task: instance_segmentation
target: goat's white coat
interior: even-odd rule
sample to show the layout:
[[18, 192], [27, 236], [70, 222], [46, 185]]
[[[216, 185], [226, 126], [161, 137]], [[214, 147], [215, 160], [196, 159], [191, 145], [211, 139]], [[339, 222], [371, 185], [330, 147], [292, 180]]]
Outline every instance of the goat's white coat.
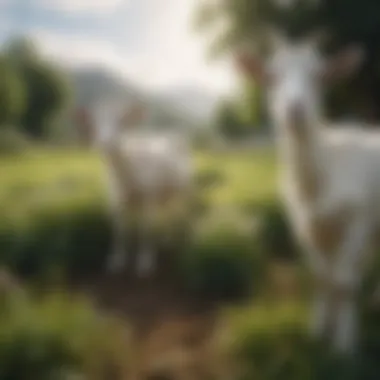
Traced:
[[110, 208], [114, 234], [114, 246], [108, 265], [110, 270], [121, 270], [126, 263], [128, 254], [126, 250], [126, 234], [125, 218], [128, 212], [128, 198], [130, 190], [137, 191], [143, 199], [139, 217], [140, 221], [140, 237], [141, 249], [137, 257], [137, 270], [140, 275], [148, 274], [155, 269], [155, 254], [152, 244], [150, 233], [152, 218], [157, 206], [156, 197], [163, 188], [169, 184], [180, 192], [188, 194], [190, 190], [192, 179], [192, 165], [189, 147], [185, 137], [175, 133], [161, 133], [137, 128], [130, 125], [126, 131], [117, 131], [118, 124], [117, 120], [104, 113], [96, 115], [94, 124], [95, 132], [94, 144], [102, 153], [105, 165], [110, 199]]
[[[318, 336], [325, 334], [330, 318], [335, 318], [332, 333], [332, 343], [338, 350], [346, 352], [352, 351], [356, 346], [356, 310], [355, 299], [371, 250], [372, 238], [380, 226], [380, 211], [378, 207], [380, 199], [380, 132], [364, 130], [358, 123], [337, 125], [333, 126], [323, 122], [320, 101], [321, 72], [327, 64], [320, 57], [311, 43], [278, 45], [273, 58], [265, 72], [269, 77], [268, 104], [276, 129], [282, 168], [280, 174], [281, 193], [285, 203], [291, 223], [298, 238], [303, 247], [313, 274], [324, 282], [324, 286], [318, 287], [313, 310], [311, 324], [312, 333]], [[322, 252], [320, 243], [311, 230], [312, 219], [321, 215], [326, 221], [335, 213], [346, 209], [352, 210], [352, 214], [338, 248], [333, 252]], [[303, 166], [323, 181], [320, 190], [315, 197], [306, 200], [298, 186]], [[304, 118], [303, 130], [297, 130], [300, 126], [295, 125], [292, 112], [295, 107], [301, 108]], [[338, 305], [331, 305], [332, 296], [336, 290], [346, 292], [340, 297]], [[298, 134], [300, 132], [305, 134], [301, 144]], [[336, 306], [336, 313], [332, 307]]]

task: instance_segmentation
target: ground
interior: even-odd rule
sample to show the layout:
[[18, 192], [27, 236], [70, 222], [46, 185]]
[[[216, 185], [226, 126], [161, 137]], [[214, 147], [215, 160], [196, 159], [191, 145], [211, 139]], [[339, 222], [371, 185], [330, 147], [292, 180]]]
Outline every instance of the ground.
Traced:
[[[71, 284], [73, 291], [86, 294], [104, 313], [121, 316], [133, 330], [133, 360], [136, 379], [195, 379], [208, 378], [212, 375], [220, 375], [221, 360], [215, 366], [213, 340], [218, 331], [218, 305], [191, 297], [171, 281], [166, 281], [170, 276], [166, 273], [153, 280], [132, 280], [123, 275], [117, 276], [99, 275], [95, 277], [80, 277], [80, 281], [75, 281]], [[105, 189], [102, 174], [102, 163], [90, 153], [79, 150], [70, 151], [49, 149], [31, 151], [23, 156], [8, 157], [1, 160], [0, 172], [4, 185], [0, 190], [0, 201], [4, 205], [2, 213], [3, 220], [15, 220], [15, 223], [35, 224], [37, 219], [33, 213], [34, 209], [60, 213], [64, 210], [79, 209], [85, 204], [105, 205], [104, 193]], [[217, 169], [223, 178], [222, 184], [205, 191], [204, 196], [210, 204], [244, 205], [246, 201], [269, 198], [273, 195], [272, 176], [267, 174], [272, 170], [273, 164], [271, 153], [254, 154], [251, 161], [251, 154], [244, 152], [241, 156], [230, 153], [215, 155], [198, 155], [195, 160], [199, 168], [204, 171]], [[231, 192], [231, 181], [235, 186]]]
[[[121, 377], [114, 371], [119, 367], [111, 366], [106, 374], [98, 379], [175, 380], [230, 379], [229, 374], [234, 368], [219, 344], [225, 333], [225, 311], [231, 304], [213, 301], [207, 296], [201, 297], [184, 289], [168, 265], [164, 262], [155, 278], [137, 280], [129, 273], [118, 275], [109, 275], [99, 267], [109, 246], [109, 221], [106, 217], [106, 196], [101, 163], [97, 157], [81, 150], [39, 149], [20, 155], [0, 158], [0, 249], [2, 262], [17, 270], [22, 275], [34, 275], [48, 281], [60, 279], [65, 265], [76, 272], [64, 286], [68, 294], [83, 294], [92, 301], [100, 316], [117, 316], [120, 323], [129, 333], [131, 352], [123, 353], [119, 361], [129, 363], [127, 377]], [[256, 245], [264, 244], [266, 257], [280, 253], [276, 258], [272, 258], [263, 278], [265, 291], [259, 297], [272, 300], [270, 308], [264, 307], [251, 315], [249, 309], [253, 299], [243, 299], [243, 307], [236, 314], [244, 319], [235, 326], [230, 318], [228, 328], [235, 327], [235, 334], [250, 338], [245, 342], [240, 342], [237, 351], [248, 364], [258, 359], [256, 370], [265, 371], [270, 359], [261, 360], [262, 355], [273, 357], [278, 365], [285, 362], [284, 373], [288, 373], [287, 362], [298, 375], [276, 375], [273, 379], [290, 380], [304, 380], [304, 363], [311, 360], [303, 347], [303, 340], [293, 342], [287, 334], [288, 325], [287, 314], [278, 307], [279, 301], [296, 301], [302, 298], [305, 288], [299, 285], [299, 268], [289, 262], [287, 252], [291, 246], [287, 242], [287, 232], [277, 214], [276, 195], [276, 168], [273, 151], [261, 148], [252, 152], [196, 153], [195, 160], [199, 172], [219, 175], [221, 181], [201, 191], [200, 196], [209, 209], [206, 213], [213, 215], [210, 211], [225, 207], [226, 213], [216, 213], [216, 219], [226, 219], [230, 226], [236, 227], [234, 211], [245, 214], [249, 219], [260, 210], [272, 210], [268, 215], [266, 231], [251, 249], [251, 245], [234, 246], [234, 242], [227, 250], [214, 242], [205, 239], [206, 246], [200, 246], [201, 269], [206, 271], [206, 278], [213, 278], [212, 290], [228, 283], [232, 284], [244, 276], [255, 279], [263, 270], [259, 261], [254, 261], [258, 268], [246, 268], [246, 253], [256, 255]], [[215, 253], [221, 257], [220, 267], [209, 276], [209, 259], [213, 263]], [[212, 235], [214, 239], [229, 243], [223, 235]], [[214, 223], [212, 216], [201, 228], [207, 232], [208, 222]], [[293, 347], [290, 357], [284, 347], [289, 345]], [[296, 317], [295, 322], [296, 330], [300, 326]]]
[[132, 368], [134, 379], [200, 379], [218, 375], [219, 368], [212, 363], [217, 359], [213, 357], [216, 353], [213, 349], [213, 341], [218, 331], [218, 304], [193, 297], [179, 287], [168, 274], [161, 270], [154, 277], [147, 279], [140, 279], [130, 274], [124, 273], [117, 275], [104, 274], [89, 278], [82, 278], [72, 283], [72, 290], [84, 294], [91, 299], [101, 312], [108, 314], [116, 315], [125, 320], [132, 329], [133, 364]]

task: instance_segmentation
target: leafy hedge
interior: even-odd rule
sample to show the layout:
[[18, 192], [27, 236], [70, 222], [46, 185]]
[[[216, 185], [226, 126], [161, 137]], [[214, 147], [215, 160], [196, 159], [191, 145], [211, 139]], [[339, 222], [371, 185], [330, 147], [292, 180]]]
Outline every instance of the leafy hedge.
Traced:
[[109, 223], [104, 212], [100, 209], [82, 208], [63, 212], [35, 215], [33, 222], [22, 225], [18, 224], [4, 223], [0, 226], [0, 259], [2, 264], [8, 266], [15, 272], [23, 276], [38, 276], [46, 277], [58, 271], [63, 275], [95, 271], [102, 268], [106, 255], [109, 249], [110, 231]]
[[204, 217], [200, 224], [195, 229], [192, 243], [188, 247], [186, 251], [180, 256], [182, 278], [187, 288], [198, 295], [220, 299], [227, 299], [249, 295], [259, 284], [263, 270], [263, 257], [259, 256], [253, 220], [230, 210], [225, 210], [220, 213], [214, 210]]
[[247, 309], [232, 310], [227, 316], [229, 329], [228, 336], [224, 343], [226, 351], [232, 356], [235, 366], [234, 378], [244, 380], [252, 379], [279, 380], [327, 379], [325, 380], [356, 379], [375, 380], [378, 376], [380, 366], [377, 361], [379, 352], [370, 352], [368, 342], [364, 341], [362, 355], [356, 356], [353, 360], [340, 357], [326, 349], [326, 344], [316, 342], [310, 339], [306, 329], [306, 317], [305, 308], [299, 305], [263, 304]]
[[[60, 293], [53, 293], [41, 300], [36, 300], [25, 294], [13, 293], [1, 298], [2, 306], [0, 316], [0, 379], [5, 380], [43, 380], [68, 379], [74, 375], [81, 375], [83, 379], [107, 379], [108, 368], [112, 367], [120, 373], [127, 370], [125, 366], [128, 356], [127, 336], [123, 326], [116, 322], [96, 314], [92, 307], [82, 300], [75, 300]], [[121, 349], [123, 353], [123, 362], [118, 356]]]

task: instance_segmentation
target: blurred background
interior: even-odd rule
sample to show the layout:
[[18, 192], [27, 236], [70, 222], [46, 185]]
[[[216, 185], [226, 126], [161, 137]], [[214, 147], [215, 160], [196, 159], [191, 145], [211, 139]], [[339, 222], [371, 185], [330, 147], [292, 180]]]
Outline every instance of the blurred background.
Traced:
[[[359, 118], [375, 126], [380, 117], [380, 2], [376, 0], [14, 0], [0, 1], [0, 264], [0, 380], [49, 379], [282, 379], [377, 379], [380, 368], [380, 312], [370, 301], [370, 291], [380, 272], [377, 263], [366, 279], [360, 306], [364, 331], [362, 340], [363, 354], [355, 364], [336, 357], [309, 340], [305, 331], [310, 281], [300, 259], [277, 196], [275, 150], [262, 87], [237, 73], [229, 53], [238, 44], [248, 41], [264, 55], [268, 52], [267, 25], [280, 26], [289, 36], [301, 36], [318, 27], [328, 28], [331, 37], [322, 48], [329, 53], [350, 42], [361, 43], [368, 57], [359, 73], [324, 94], [329, 117], [334, 119]], [[138, 280], [126, 275], [118, 278], [104, 274], [104, 262], [109, 251], [111, 236], [102, 163], [96, 151], [87, 149], [73, 119], [73, 109], [110, 98], [142, 103], [149, 114], [149, 125], [158, 130], [169, 128], [185, 130], [191, 138], [198, 177], [213, 184], [198, 191], [199, 215], [185, 241], [178, 241], [177, 224], [164, 217], [159, 221], [173, 239], [170, 249], [163, 244], [160, 271], [154, 278]]]

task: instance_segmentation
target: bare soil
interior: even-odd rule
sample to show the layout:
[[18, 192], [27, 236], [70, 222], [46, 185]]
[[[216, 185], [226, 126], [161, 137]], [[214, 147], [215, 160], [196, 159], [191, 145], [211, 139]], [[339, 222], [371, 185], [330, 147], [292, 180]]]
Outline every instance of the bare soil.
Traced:
[[186, 380], [219, 379], [223, 377], [221, 361], [217, 353], [214, 342], [219, 330], [218, 312], [219, 306], [210, 301], [191, 298], [188, 294], [178, 287], [178, 283], [167, 273], [161, 273], [153, 279], [137, 279], [129, 274], [113, 275], [100, 275], [90, 278], [82, 279], [74, 283], [75, 290], [85, 294], [103, 311], [123, 318], [132, 328], [132, 345], [133, 349], [132, 370], [128, 378], [135, 380]]

